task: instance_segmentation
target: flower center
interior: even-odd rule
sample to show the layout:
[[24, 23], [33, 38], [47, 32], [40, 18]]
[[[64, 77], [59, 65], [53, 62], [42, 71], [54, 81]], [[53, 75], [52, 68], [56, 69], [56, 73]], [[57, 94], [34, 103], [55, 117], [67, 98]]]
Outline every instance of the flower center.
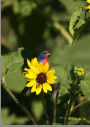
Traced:
[[45, 83], [47, 79], [46, 74], [42, 72], [43, 73], [39, 73], [37, 76], [36, 81], [41, 84]]

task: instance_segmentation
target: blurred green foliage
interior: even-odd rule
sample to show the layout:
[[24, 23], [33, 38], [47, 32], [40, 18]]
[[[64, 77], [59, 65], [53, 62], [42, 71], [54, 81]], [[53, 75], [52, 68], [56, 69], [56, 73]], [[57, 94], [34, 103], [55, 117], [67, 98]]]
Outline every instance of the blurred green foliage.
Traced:
[[[33, 0], [29, 1], [19, 0], [1, 0], [1, 36], [3, 37], [1, 40], [1, 52], [4, 57], [1, 57], [1, 64], [2, 64], [1, 68], [3, 75], [5, 74], [5, 70], [12, 66], [12, 69], [17, 70], [16, 72], [8, 72], [6, 77], [6, 81], [7, 85], [19, 100], [22, 103], [28, 108], [38, 122], [40, 124], [44, 124], [45, 119], [43, 108], [41, 104], [40, 96], [37, 96], [33, 93], [28, 92], [25, 97], [21, 97], [20, 94], [21, 90], [24, 88], [26, 83], [22, 73], [23, 73], [23, 68], [27, 66], [26, 62], [27, 58], [30, 59], [34, 57], [38, 57], [41, 51], [46, 50], [50, 51], [52, 54], [49, 59], [51, 67], [56, 69], [56, 75], [59, 75], [60, 79], [59, 80], [64, 79], [60, 82], [64, 85], [61, 88], [60, 92], [61, 98], [57, 101], [63, 100], [64, 94], [68, 92], [66, 88], [69, 88], [69, 84], [65, 77], [69, 77], [70, 81], [72, 79], [71, 75], [66, 75], [65, 68], [67, 64], [73, 63], [79, 66], [85, 66], [86, 72], [90, 72], [90, 42], [89, 44], [90, 38], [90, 20], [86, 25], [72, 49], [69, 41], [67, 41], [68, 36], [65, 36], [65, 33], [59, 32], [63, 30], [57, 28], [52, 24], [55, 22], [59, 23], [69, 34], [69, 28], [71, 29], [71, 35], [76, 34], [74, 30], [72, 34], [72, 29], [76, 22], [70, 22], [73, 24], [71, 28], [69, 26], [70, 19], [73, 18], [73, 13], [77, 11], [82, 5], [86, 4], [84, 0], [69, 0], [67, 3], [67, 0]], [[1, 88], [1, 125], [18, 125], [16, 124], [22, 125], [27, 124], [25, 125], [33, 124], [32, 122], [15, 103], [7, 93], [2, 86]], [[82, 88], [83, 92], [86, 96], [90, 98], [90, 75], [82, 83]], [[51, 105], [53, 105], [53, 98], [47, 94], [45, 98], [45, 103], [47, 110], [48, 114], [51, 115]], [[59, 117], [65, 117], [66, 105], [64, 105], [60, 110], [57, 106], [57, 111], [56, 115], [59, 119]], [[90, 120], [90, 103], [84, 105], [85, 109], [84, 115], [86, 119]], [[80, 17], [80, 21], [75, 27], [76, 30], [81, 27], [81, 24], [84, 24], [83, 19], [84, 12]], [[11, 53], [17, 51], [19, 47], [24, 47], [24, 50], [22, 50], [21, 54], [16, 53]], [[71, 115], [75, 117], [79, 117], [79, 111], [78, 109]], [[17, 63], [14, 69], [12, 65], [8, 64], [12, 62], [14, 61]], [[77, 121], [72, 121], [68, 124], [81, 124], [83, 123], [78, 123], [78, 119]], [[62, 123], [63, 125], [63, 120], [57, 119], [55, 124]], [[67, 71], [72, 73], [72, 67], [69, 65]], [[83, 124], [90, 124], [90, 122], [85, 122], [85, 120]], [[75, 101], [76, 104], [79, 103], [77, 98]], [[66, 96], [66, 100], [68, 101], [68, 96]], [[13, 54], [15, 58], [13, 60]], [[23, 59], [21, 59], [21, 55], [22, 55]], [[24, 66], [23, 64], [23, 60], [24, 58]], [[73, 37], [70, 35], [71, 39]], [[18, 68], [22, 66], [19, 70]], [[88, 15], [90, 16], [90, 12]], [[54, 85], [53, 90], [54, 92]], [[60, 102], [59, 105], [60, 107]], [[82, 111], [83, 113], [83, 108]]]

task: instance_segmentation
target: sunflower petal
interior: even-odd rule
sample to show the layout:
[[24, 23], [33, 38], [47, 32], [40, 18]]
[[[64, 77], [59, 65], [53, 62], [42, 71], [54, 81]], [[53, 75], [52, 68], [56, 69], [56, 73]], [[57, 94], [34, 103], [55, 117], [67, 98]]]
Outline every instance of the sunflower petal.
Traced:
[[35, 79], [37, 76], [35, 73], [31, 72], [29, 74], [25, 74], [25, 78]]
[[31, 61], [30, 63], [29, 59], [27, 59], [27, 63], [30, 68], [31, 65]]
[[36, 95], [37, 95], [41, 92], [42, 88], [42, 85], [39, 85], [41, 86], [37, 88], [36, 91]]
[[49, 68], [49, 64], [47, 62], [44, 66], [44, 70], [43, 70], [45, 74], [47, 72]]
[[43, 85], [43, 90], [46, 94], [47, 93], [47, 89], [46, 84], [45, 82]]
[[28, 71], [28, 68], [24, 68], [25, 71]]
[[51, 75], [53, 76], [55, 72], [55, 70], [53, 69], [51, 70], [46, 73], [47, 77]]
[[58, 77], [54, 76], [51, 75], [47, 77], [47, 79], [51, 78], [52, 79], [58, 79], [56, 78]]
[[31, 66], [31, 70], [36, 74], [39, 74], [40, 70], [39, 72], [39, 69], [33, 66]]
[[36, 85], [36, 81], [34, 80], [30, 81], [27, 85], [26, 83], [26, 87], [31, 87], [35, 85]]
[[54, 84], [56, 81], [54, 79], [48, 78], [47, 81], [49, 84]]
[[38, 68], [40, 72], [43, 72], [43, 63], [41, 61], [38, 65]]
[[31, 81], [35, 79], [31, 79], [26, 77], [25, 80], [27, 81]]
[[28, 73], [27, 72], [23, 72], [23, 76], [26, 76], [24, 75]]
[[89, 3], [90, 3], [90, 0], [85, 1]]
[[47, 88], [47, 90], [52, 91], [52, 87], [47, 83], [45, 83], [45, 84]]
[[34, 85], [31, 90], [31, 93], [36, 91], [36, 85]]
[[88, 9], [90, 9], [90, 5], [89, 4]]
[[37, 58], [34, 58], [32, 62], [32, 65], [36, 67], [36, 66], [38, 63]]

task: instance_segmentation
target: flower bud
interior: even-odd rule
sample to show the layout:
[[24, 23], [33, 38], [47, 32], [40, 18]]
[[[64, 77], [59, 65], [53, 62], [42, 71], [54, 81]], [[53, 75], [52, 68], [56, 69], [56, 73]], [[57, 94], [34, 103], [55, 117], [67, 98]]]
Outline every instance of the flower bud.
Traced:
[[75, 67], [74, 72], [76, 77], [80, 77], [82, 80], [84, 77], [85, 73], [84, 69], [79, 67], [80, 68]]

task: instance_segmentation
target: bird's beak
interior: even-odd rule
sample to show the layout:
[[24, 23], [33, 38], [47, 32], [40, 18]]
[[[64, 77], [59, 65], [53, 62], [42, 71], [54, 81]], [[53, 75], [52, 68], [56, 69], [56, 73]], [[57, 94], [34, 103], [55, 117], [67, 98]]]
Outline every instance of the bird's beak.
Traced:
[[52, 54], [50, 53], [46, 53], [47, 56], [50, 56]]

